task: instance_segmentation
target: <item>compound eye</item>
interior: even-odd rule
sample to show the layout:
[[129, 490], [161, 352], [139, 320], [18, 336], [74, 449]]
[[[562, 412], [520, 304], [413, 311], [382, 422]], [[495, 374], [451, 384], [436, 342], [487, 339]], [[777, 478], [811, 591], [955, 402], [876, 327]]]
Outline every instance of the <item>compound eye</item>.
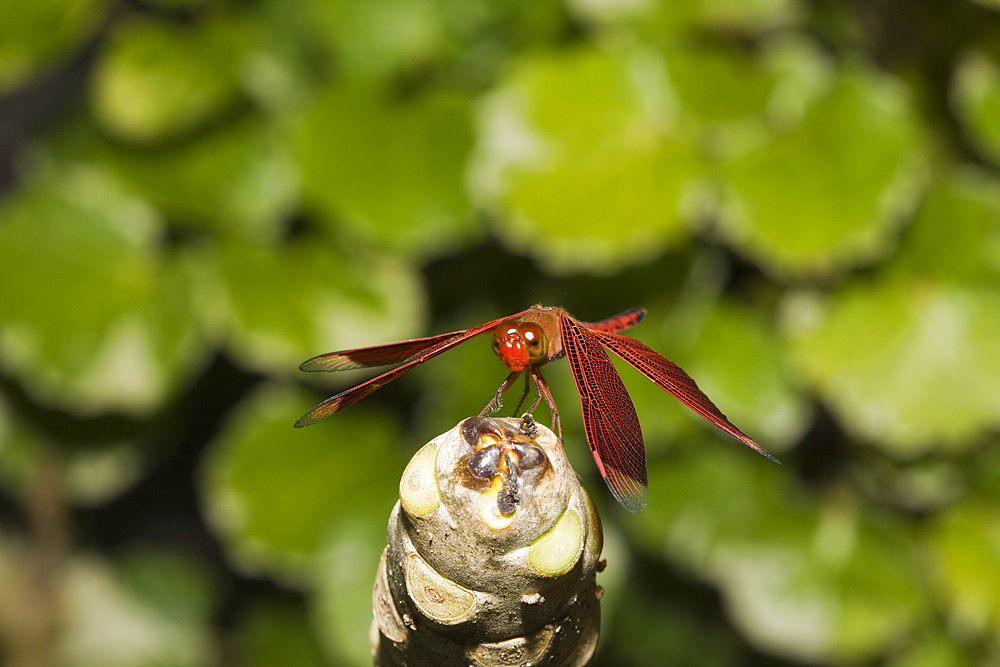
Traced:
[[541, 327], [536, 323], [532, 322], [525, 322], [517, 326], [517, 331], [521, 338], [524, 342], [528, 349], [529, 357], [532, 363], [537, 363], [543, 361], [547, 358], [547, 339], [545, 334]]
[[492, 346], [495, 353], [500, 355], [500, 346], [504, 341], [509, 339], [513, 336], [519, 335], [518, 328], [518, 324], [516, 320], [509, 320], [502, 323], [495, 328], [492, 339]]

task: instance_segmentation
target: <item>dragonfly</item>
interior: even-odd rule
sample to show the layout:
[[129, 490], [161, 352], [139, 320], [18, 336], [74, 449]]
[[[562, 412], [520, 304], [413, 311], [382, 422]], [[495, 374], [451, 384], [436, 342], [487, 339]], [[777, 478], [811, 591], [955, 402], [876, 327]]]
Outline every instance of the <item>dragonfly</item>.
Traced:
[[526, 386], [517, 407], [519, 412], [533, 380], [538, 396], [529, 413], [545, 399], [555, 433], [562, 439], [558, 408], [540, 369], [546, 364], [566, 356], [581, 404], [586, 440], [601, 475], [615, 499], [631, 512], [640, 512], [647, 502], [648, 478], [642, 432], [634, 404], [606, 350], [609, 350], [706, 420], [773, 461], [778, 460], [733, 424], [681, 367], [634, 338], [619, 334], [639, 323], [647, 312], [642, 308], [632, 308], [610, 318], [594, 322], [579, 321], [562, 308], [535, 305], [518, 313], [466, 329], [417, 339], [321, 354], [300, 364], [302, 371], [338, 371], [396, 364], [401, 365], [323, 401], [296, 421], [295, 428], [311, 425], [342, 410], [432, 358], [474, 338], [491, 333], [493, 350], [510, 372], [480, 415], [490, 414], [500, 408], [502, 398], [523, 374]]

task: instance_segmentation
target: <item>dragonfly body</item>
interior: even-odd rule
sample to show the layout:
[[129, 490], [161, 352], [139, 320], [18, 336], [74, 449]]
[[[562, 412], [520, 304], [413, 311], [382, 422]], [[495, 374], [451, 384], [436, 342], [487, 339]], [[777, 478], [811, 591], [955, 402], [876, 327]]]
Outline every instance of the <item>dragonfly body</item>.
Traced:
[[[638, 419], [632, 402], [605, 350], [610, 350], [711, 423], [773, 460], [777, 460], [729, 421], [680, 367], [635, 339], [618, 334], [640, 322], [646, 311], [637, 307], [600, 322], [581, 322], [561, 308], [537, 305], [513, 315], [467, 329], [414, 340], [324, 354], [302, 363], [301, 368], [308, 371], [334, 371], [398, 363], [402, 365], [323, 401], [296, 422], [295, 427], [308, 426], [356, 402], [420, 364], [461, 343], [486, 333], [493, 333], [493, 349], [511, 372], [481, 414], [497, 409], [504, 394], [523, 373], [536, 384], [539, 396], [531, 410], [544, 398], [551, 411], [553, 428], [562, 437], [556, 403], [540, 371], [543, 365], [566, 356], [580, 397], [587, 441], [599, 469], [614, 496], [630, 511], [637, 512], [645, 506], [647, 481], [644, 447]], [[527, 384], [517, 408], [527, 395]]]

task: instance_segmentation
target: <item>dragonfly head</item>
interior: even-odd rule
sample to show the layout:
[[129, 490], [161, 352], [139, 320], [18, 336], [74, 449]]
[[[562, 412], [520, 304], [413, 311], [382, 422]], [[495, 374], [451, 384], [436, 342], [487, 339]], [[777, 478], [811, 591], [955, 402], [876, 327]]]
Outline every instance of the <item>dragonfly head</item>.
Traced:
[[547, 359], [548, 342], [544, 332], [538, 324], [533, 322], [519, 322], [515, 320], [510, 320], [497, 326], [493, 336], [493, 347], [494, 351], [505, 365], [512, 371], [524, 370], [528, 365], [542, 363]]

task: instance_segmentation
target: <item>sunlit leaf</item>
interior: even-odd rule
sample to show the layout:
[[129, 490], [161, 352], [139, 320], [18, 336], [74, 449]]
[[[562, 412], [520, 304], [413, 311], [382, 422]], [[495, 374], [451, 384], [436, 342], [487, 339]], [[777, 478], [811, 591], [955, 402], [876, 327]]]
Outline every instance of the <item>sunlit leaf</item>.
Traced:
[[468, 99], [442, 90], [395, 103], [379, 90], [360, 86], [333, 86], [315, 102], [298, 129], [295, 144], [301, 168], [306, 204], [316, 207], [321, 222], [335, 232], [348, 229], [356, 237], [396, 251], [416, 255], [438, 253], [476, 233], [464, 184], [464, 171], [473, 140]]
[[946, 599], [949, 620], [963, 636], [974, 636], [989, 632], [996, 633], [1000, 626], [1000, 570], [995, 566], [1000, 560], [1000, 509], [994, 504], [972, 500], [955, 506], [938, 517], [931, 526], [930, 541], [933, 568], [932, 575], [938, 591]]
[[670, 319], [670, 326], [684, 326], [686, 340], [680, 340], [667, 328], [660, 332], [664, 345], [671, 344], [676, 351], [673, 358], [696, 380], [703, 391], [743, 430], [751, 434], [774, 453], [801, 435], [809, 415], [807, 406], [792, 384], [784, 369], [785, 362], [776, 326], [755, 312], [723, 300], [712, 311], [700, 315], [693, 313]]
[[914, 200], [914, 169], [919, 157], [917, 138], [906, 92], [899, 83], [858, 67], [844, 71], [826, 95], [812, 103], [798, 125], [778, 132], [771, 141], [728, 159], [720, 168], [727, 203], [719, 228], [731, 244], [770, 272], [781, 276], [828, 272], [884, 254], [891, 244], [900, 213]]
[[318, 584], [314, 597], [312, 614], [317, 633], [330, 658], [340, 665], [366, 667], [372, 662], [368, 631], [373, 620], [371, 613], [360, 613], [371, 608], [373, 587], [380, 555], [386, 544], [385, 522], [389, 516], [387, 512], [382, 522], [364, 520], [348, 521], [332, 536], [324, 547], [317, 569]]
[[277, 249], [233, 241], [222, 244], [214, 256], [203, 258], [204, 264], [215, 268], [211, 281], [218, 280], [219, 289], [203, 295], [202, 314], [210, 328], [221, 329], [228, 345], [241, 361], [251, 366], [285, 374], [293, 372], [303, 360], [333, 350], [392, 341], [412, 332], [422, 311], [422, 302], [413, 269], [387, 256], [348, 255], [323, 243], [300, 239]]
[[203, 491], [207, 512], [233, 560], [247, 572], [300, 575], [313, 569], [325, 539], [346, 521], [368, 520], [383, 525], [397, 496], [398, 478], [405, 464], [404, 452], [396, 448], [399, 435], [392, 422], [355, 408], [309, 428], [293, 429], [294, 420], [318, 401], [296, 392], [271, 387], [263, 390], [243, 406], [236, 418], [229, 424], [208, 460]]
[[671, 83], [685, 112], [699, 120], [708, 122], [730, 120], [764, 112], [776, 82], [776, 77], [759, 58], [753, 58], [733, 47], [713, 46], [699, 48], [682, 42], [667, 49], [666, 55]]
[[899, 267], [917, 280], [935, 280], [974, 285], [1000, 284], [1000, 182], [978, 171], [964, 169], [941, 177], [927, 193], [902, 241]]
[[658, 19], [662, 25], [682, 28], [693, 26], [714, 25], [723, 29], [736, 30], [758, 30], [777, 27], [794, 19], [800, 10], [792, 0], [698, 0], [685, 2], [652, 2], [658, 9]]
[[180, 227], [197, 229], [206, 227], [221, 234], [262, 241], [279, 237], [298, 198], [298, 178], [291, 152], [275, 128], [257, 119], [231, 124], [173, 148], [150, 152], [100, 144], [95, 148], [101, 158], [116, 175], [145, 197]]
[[994, 343], [994, 334], [1000, 324], [1000, 292], [985, 287], [963, 288], [946, 284], [883, 280], [849, 286], [826, 301], [807, 296], [789, 302], [789, 329], [795, 362], [804, 378], [814, 385], [850, 432], [904, 456], [914, 456], [936, 447], [955, 448], [968, 446], [973, 438], [1000, 417], [1000, 394], [996, 385], [1000, 372], [1000, 351]]
[[497, 212], [497, 231], [511, 247], [534, 256], [551, 269], [605, 271], [654, 256], [683, 234], [681, 210], [686, 187], [703, 172], [691, 141], [672, 122], [675, 103], [669, 93], [664, 64], [654, 51], [620, 52], [578, 49], [555, 54], [521, 59], [486, 107], [482, 142], [476, 168], [475, 187]]
[[1000, 192], [995, 184], [966, 176], [952, 179], [933, 189], [919, 210], [892, 272], [874, 280], [856, 281], [826, 298], [811, 296], [789, 300], [788, 321], [795, 361], [805, 378], [815, 386], [851, 432], [905, 455], [915, 455], [934, 447], [958, 448], [970, 445], [976, 435], [1000, 420], [997, 379], [1000, 375], [1000, 355], [992, 336], [1000, 322], [1000, 294], [997, 290], [997, 252], [1000, 229]]
[[214, 116], [233, 108], [239, 97], [240, 57], [244, 47], [239, 22], [212, 21], [190, 26], [141, 20], [136, 20], [117, 27], [94, 72], [94, 84], [91, 90], [95, 112], [102, 125], [115, 136], [130, 142], [153, 143], [178, 137], [209, 122]]
[[98, 170], [82, 167], [42, 177], [0, 206], [0, 277], [5, 287], [0, 293], [0, 359], [18, 374], [25, 385], [47, 401], [82, 414], [108, 408], [140, 412], [154, 407], [198, 359], [201, 351], [191, 307], [189, 277], [181, 266], [162, 259], [157, 250], [158, 219], [145, 202], [121, 188], [120, 184]]
[[638, 26], [641, 31], [654, 30], [656, 36], [673, 33], [683, 35], [685, 30], [713, 27], [733, 31], [754, 31], [777, 27], [794, 19], [799, 11], [793, 0], [687, 0], [683, 2], [673, 2], [661, 0], [572, 0], [569, 4], [575, 14], [589, 21], [602, 25], [628, 24]]
[[385, 77], [400, 69], [411, 67], [415, 64], [433, 59], [446, 45], [442, 16], [432, 0], [347, 0], [340, 2], [314, 2], [316, 14], [323, 34], [330, 40], [332, 49], [350, 74], [368, 77]]
[[981, 53], [970, 53], [965, 56], [959, 64], [954, 79], [953, 97], [958, 115], [964, 125], [966, 130], [982, 151], [994, 159], [1000, 159], [1000, 63]]
[[740, 451], [700, 453], [683, 459], [650, 464], [650, 503], [639, 519], [642, 540], [720, 589], [734, 622], [760, 647], [811, 662], [830, 655], [851, 662], [878, 654], [904, 635], [921, 614], [924, 602], [914, 576], [918, 565], [900, 528], [863, 514], [839, 493], [822, 499], [808, 496], [789, 479], [784, 469], [764, 460], [748, 460]]
[[919, 632], [914, 638], [914, 643], [901, 651], [886, 663], [887, 667], [971, 667], [975, 664], [961, 647], [960, 643], [943, 632]]

